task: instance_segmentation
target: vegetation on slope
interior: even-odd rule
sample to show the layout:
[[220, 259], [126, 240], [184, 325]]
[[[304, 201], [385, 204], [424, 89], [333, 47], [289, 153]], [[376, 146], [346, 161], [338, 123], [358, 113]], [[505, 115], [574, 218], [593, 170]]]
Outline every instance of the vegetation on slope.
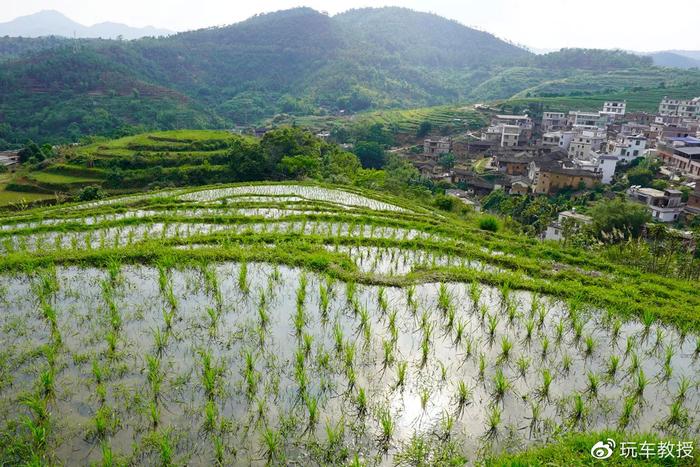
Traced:
[[277, 114], [323, 116], [341, 111], [352, 113], [374, 109], [420, 107], [507, 98], [524, 92], [533, 95], [595, 91], [627, 91], [633, 88], [698, 82], [698, 72], [649, 67], [648, 59], [620, 52], [567, 49], [540, 57], [484, 33], [439, 17], [398, 8], [361, 9], [330, 17], [306, 8], [260, 15], [232, 26], [194, 31], [158, 39], [148, 38], [132, 41], [84, 40], [78, 42], [42, 39], [26, 43], [10, 39], [0, 43], [0, 56], [8, 57], [0, 72], [0, 111], [6, 117], [0, 127], [0, 147], [23, 144], [28, 140], [58, 142], [75, 141], [83, 135], [119, 136], [147, 130], [189, 128], [221, 128], [235, 124], [250, 125]]

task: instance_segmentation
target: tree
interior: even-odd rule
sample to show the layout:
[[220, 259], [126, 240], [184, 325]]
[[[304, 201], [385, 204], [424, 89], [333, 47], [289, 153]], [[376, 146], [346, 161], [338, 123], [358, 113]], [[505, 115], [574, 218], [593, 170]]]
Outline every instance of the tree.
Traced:
[[380, 169], [385, 165], [385, 152], [381, 144], [373, 141], [359, 141], [354, 148], [354, 152], [358, 157], [364, 168]]
[[632, 185], [649, 186], [653, 179], [653, 172], [649, 169], [642, 167], [638, 167], [631, 170], [627, 173], [627, 178], [630, 184]]
[[446, 154], [441, 155], [438, 161], [438, 164], [448, 170], [453, 168], [455, 164], [455, 158], [454, 154], [448, 153], [444, 153]]
[[640, 236], [646, 223], [651, 220], [651, 216], [645, 206], [635, 203], [629, 202], [619, 199], [613, 199], [615, 200], [603, 201], [592, 207], [590, 213], [593, 219], [592, 226], [592, 232], [595, 237], [607, 242], [612, 243], [627, 238], [636, 238]]
[[443, 195], [436, 195], [434, 200], [434, 204], [440, 209], [446, 211], [452, 211], [454, 208], [456, 199], [454, 197]]
[[431, 122], [429, 121], [423, 121], [419, 126], [419, 127], [416, 133], [416, 137], [418, 138], [422, 138], [429, 134], [432, 131], [433, 127]]
[[89, 186], [85, 187], [79, 191], [78, 196], [78, 201], [89, 201], [104, 198], [105, 194], [100, 186], [94, 185]]

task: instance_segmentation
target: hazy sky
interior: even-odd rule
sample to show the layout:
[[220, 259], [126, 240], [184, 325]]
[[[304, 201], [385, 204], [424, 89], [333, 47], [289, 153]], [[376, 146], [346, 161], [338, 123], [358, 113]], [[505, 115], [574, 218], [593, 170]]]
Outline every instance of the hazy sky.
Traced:
[[700, 0], [666, 0], [661, 4], [647, 0], [589, 0], [585, 1], [563, 0], [399, 0], [392, 1], [338, 0], [329, 1], [311, 0], [260, 0], [256, 1], [222, 0], [0, 0], [0, 23], [44, 9], [54, 9], [85, 25], [106, 21], [122, 22], [134, 26], [150, 25], [179, 31], [238, 22], [255, 14], [300, 6], [307, 6], [333, 14], [357, 7], [391, 5], [436, 13], [518, 43], [537, 48], [557, 49], [563, 47], [618, 48], [643, 51], [670, 49], [700, 50], [700, 37], [697, 20], [700, 15]]

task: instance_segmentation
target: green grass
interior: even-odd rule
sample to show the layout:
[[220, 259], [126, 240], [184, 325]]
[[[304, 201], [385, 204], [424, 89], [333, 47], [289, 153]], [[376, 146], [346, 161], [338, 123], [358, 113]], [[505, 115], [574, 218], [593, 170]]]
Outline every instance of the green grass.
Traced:
[[522, 92], [509, 99], [497, 102], [497, 104], [504, 104], [508, 106], [517, 106], [524, 107], [531, 103], [542, 103], [546, 109], [555, 111], [582, 110], [599, 110], [604, 102], [610, 100], [627, 101], [627, 112], [639, 111], [654, 112], [658, 110], [659, 103], [664, 96], [687, 99], [700, 95], [700, 82], [692, 82], [684, 85], [662, 88], [658, 87], [605, 93], [596, 93], [592, 95], [576, 96], [542, 97], [543, 96], [527, 97], [527, 92]]
[[100, 183], [100, 180], [96, 178], [87, 178], [70, 175], [47, 172], [32, 172], [27, 176], [31, 179], [42, 183], [53, 184], [79, 184]]

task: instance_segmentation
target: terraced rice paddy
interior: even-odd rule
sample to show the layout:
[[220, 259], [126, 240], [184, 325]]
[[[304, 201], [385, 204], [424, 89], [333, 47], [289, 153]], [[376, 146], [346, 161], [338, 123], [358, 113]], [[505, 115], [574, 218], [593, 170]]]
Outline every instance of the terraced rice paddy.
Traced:
[[[646, 293], [657, 305], [644, 310], [618, 308], [625, 300], [613, 294], [589, 301], [597, 287], [625, 286], [629, 271], [600, 263], [587, 263], [540, 247], [518, 237], [484, 233], [469, 224], [398, 199], [329, 187], [267, 184], [174, 191], [75, 206], [36, 210], [1, 221], [0, 240], [4, 253], [0, 273], [0, 463], [44, 462], [71, 465], [126, 463], [134, 465], [384, 465], [451, 460], [476, 463], [498, 453], [555, 441], [560, 434], [613, 429], [625, 432], [651, 432], [674, 439], [698, 439], [700, 340], [694, 327], [679, 327], [665, 314], [663, 297]], [[676, 310], [694, 306], [698, 298], [681, 283], [665, 293], [677, 301]], [[529, 253], [541, 256], [535, 265], [528, 261]], [[576, 290], [567, 281], [573, 277], [579, 284]]]

